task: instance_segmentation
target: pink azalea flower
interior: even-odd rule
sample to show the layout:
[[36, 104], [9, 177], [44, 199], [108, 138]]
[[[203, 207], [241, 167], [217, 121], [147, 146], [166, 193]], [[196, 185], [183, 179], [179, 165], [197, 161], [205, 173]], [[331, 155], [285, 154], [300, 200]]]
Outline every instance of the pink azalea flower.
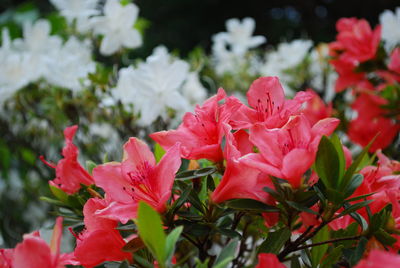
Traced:
[[85, 230], [77, 236], [77, 245], [74, 254], [76, 258], [84, 267], [89, 268], [96, 266], [106, 261], [113, 261], [132, 260], [132, 255], [122, 250], [126, 243], [119, 232], [116, 228], [118, 226], [118, 222], [113, 220], [107, 219], [97, 215], [96, 211], [103, 209], [107, 206], [107, 202], [104, 200], [95, 198], [91, 198], [86, 203], [83, 210], [84, 216]]
[[301, 111], [305, 116], [306, 116], [309, 121], [312, 126], [320, 120], [330, 117], [332, 114], [332, 103], [326, 105], [316, 92], [311, 89], [308, 89], [307, 92], [311, 94], [312, 96], [313, 97], [303, 104]]
[[56, 170], [56, 178], [52, 181], [50, 181], [50, 184], [61, 189], [65, 192], [69, 194], [73, 194], [81, 188], [81, 184], [89, 185], [94, 183], [93, 179], [85, 169], [79, 164], [78, 160], [78, 156], [79, 152], [77, 147], [73, 143], [73, 139], [78, 128], [75, 124], [74, 126], [68, 127], [64, 131], [65, 141], [65, 145], [62, 151], [64, 158], [57, 163], [57, 165], [54, 165], [46, 161], [41, 156], [41, 160], [46, 164]]
[[0, 249], [0, 268], [12, 268], [13, 266], [13, 259], [14, 249]]
[[243, 164], [238, 159], [244, 154], [252, 152], [253, 145], [249, 141], [247, 132], [240, 130], [234, 133], [231, 133], [231, 127], [227, 124], [224, 125], [226, 143], [225, 148], [225, 154], [227, 162], [224, 174], [220, 183], [212, 194], [211, 198], [216, 204], [230, 199], [245, 198], [253, 199], [268, 203], [275, 203], [270, 198], [268, 194], [261, 189], [266, 186], [273, 187], [268, 175], [264, 174], [255, 168], [249, 167], [243, 168]]
[[354, 86], [359, 84], [366, 80], [366, 74], [362, 72], [355, 72], [355, 69], [357, 65], [356, 63], [349, 60], [348, 58], [344, 57], [339, 57], [341, 58], [331, 60], [330, 63], [335, 69], [335, 70], [338, 74], [338, 77], [335, 83], [335, 90], [336, 92], [340, 92], [351, 86]]
[[281, 128], [271, 129], [267, 129], [263, 124], [257, 124], [250, 128], [250, 141], [258, 147], [260, 153], [251, 153], [241, 158], [242, 162], [251, 167], [256, 168], [265, 173], [279, 178], [286, 179], [292, 186], [298, 188], [301, 184], [301, 180], [303, 175], [311, 166], [314, 162], [320, 139], [324, 135], [330, 135], [339, 124], [339, 120], [334, 118], [328, 118], [321, 120], [312, 127], [304, 115], [300, 115], [291, 117], [288, 123]]
[[259, 123], [263, 123], [269, 128], [275, 128], [283, 126], [288, 120], [290, 116], [296, 114], [299, 110], [302, 104], [312, 98], [312, 94], [304, 91], [298, 92], [293, 100], [286, 100], [285, 98], [283, 89], [278, 77], [261, 77], [253, 82], [248, 91], [247, 96], [249, 107], [242, 104], [237, 112], [232, 115], [230, 124], [232, 125], [234, 129], [250, 128], [254, 124]]
[[[150, 134], [151, 138], [161, 145], [164, 149], [168, 149], [174, 146], [177, 142], [181, 142], [181, 156], [184, 158], [194, 160], [205, 158], [215, 162], [219, 162], [223, 160], [221, 145], [223, 134], [222, 124], [228, 121], [231, 114], [240, 104], [236, 98], [232, 97], [226, 98], [226, 94], [223, 89], [219, 89], [217, 94], [205, 101], [202, 106], [197, 106], [194, 113], [186, 113], [183, 118], [183, 123], [179, 126], [177, 130], [162, 131]], [[225, 98], [225, 104], [218, 103]]]
[[161, 213], [166, 209], [166, 203], [171, 195], [171, 190], [176, 173], [181, 165], [180, 152], [180, 144], [178, 143], [170, 148], [157, 165], [153, 154], [145, 143], [136, 138], [130, 138], [128, 142], [124, 145], [124, 157], [122, 163], [114, 162], [104, 164], [96, 167], [93, 171], [94, 180], [99, 187], [103, 188], [108, 198], [112, 201], [109, 206], [99, 212], [103, 216], [119, 220], [124, 223], [131, 219], [136, 217], [136, 213], [138, 201], [143, 200]]
[[381, 27], [377, 26], [373, 31], [369, 24], [366, 20], [362, 19], [359, 20], [355, 18], [343, 18], [337, 21], [337, 27], [338, 33], [337, 38], [337, 42], [340, 43], [341, 50], [344, 50], [343, 57], [346, 57], [353, 61], [357, 62], [361, 62], [372, 59], [375, 57], [379, 44], [381, 36]]
[[379, 268], [383, 267], [388, 268], [396, 268], [400, 267], [400, 256], [397, 254], [384, 251], [380, 250], [371, 250], [371, 251], [368, 255], [368, 257], [360, 261], [355, 267], [356, 268]]
[[259, 261], [256, 267], [254, 268], [286, 268], [286, 266], [279, 261], [276, 255], [269, 253], [262, 253], [258, 255], [258, 259]]
[[375, 152], [376, 150], [385, 148], [390, 145], [400, 129], [400, 124], [398, 124], [389, 118], [385, 117], [385, 111], [379, 106], [386, 104], [387, 100], [375, 95], [366, 93], [362, 93], [357, 98], [355, 102], [353, 103], [352, 108], [358, 112], [358, 116], [350, 122], [348, 132], [349, 138], [354, 142], [362, 146], [365, 146], [379, 133], [376, 139], [370, 148], [370, 152]]
[[8, 251], [8, 262], [10, 262], [10, 255], [12, 255], [11, 267], [16, 268], [24, 268], [28, 267], [33, 268], [61, 268], [66, 266], [64, 265], [79, 265], [79, 263], [74, 257], [72, 253], [66, 254], [60, 254], [60, 246], [62, 231], [62, 218], [58, 216], [54, 229], [51, 241], [50, 246], [40, 237], [38, 232], [24, 235], [22, 242], [17, 245], [13, 252]]

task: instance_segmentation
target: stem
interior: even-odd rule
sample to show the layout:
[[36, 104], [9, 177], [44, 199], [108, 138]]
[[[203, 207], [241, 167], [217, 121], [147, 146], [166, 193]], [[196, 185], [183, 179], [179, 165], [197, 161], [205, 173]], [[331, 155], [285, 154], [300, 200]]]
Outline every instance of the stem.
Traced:
[[359, 235], [357, 236], [347, 237], [334, 239], [321, 242], [311, 244], [297, 247], [297, 250], [305, 249], [306, 248], [318, 246], [330, 243], [333, 243], [343, 241], [352, 240], [356, 240], [362, 237]]

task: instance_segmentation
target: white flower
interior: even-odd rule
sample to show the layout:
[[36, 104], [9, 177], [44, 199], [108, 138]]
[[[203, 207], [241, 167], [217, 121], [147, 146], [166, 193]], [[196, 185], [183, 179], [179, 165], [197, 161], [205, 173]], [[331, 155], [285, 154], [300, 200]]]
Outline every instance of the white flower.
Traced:
[[30, 56], [26, 53], [18, 53], [12, 50], [10, 36], [7, 28], [3, 28], [2, 35], [2, 45], [0, 49], [0, 105], [7, 99], [13, 95], [18, 89], [28, 84], [33, 79], [32, 75], [34, 72], [34, 67], [30, 63]]
[[189, 103], [181, 93], [181, 88], [189, 73], [189, 65], [184, 61], [172, 58], [165, 47], [157, 47], [153, 52], [153, 54], [146, 59], [146, 62], [140, 63], [136, 68], [132, 67], [125, 68], [120, 70], [118, 83], [113, 95], [120, 99], [123, 104], [133, 104], [135, 113], [140, 114], [140, 118], [138, 123], [144, 126], [148, 126], [156, 120], [160, 115], [164, 120], [168, 119], [168, 109], [174, 110], [178, 113], [182, 113], [191, 109]]
[[135, 22], [137, 18], [139, 10], [137, 6], [131, 3], [124, 6], [117, 0], [107, 0], [107, 1], [104, 7], [104, 16], [93, 17], [92, 21], [95, 33], [104, 35], [100, 48], [100, 52], [104, 55], [110, 55], [118, 51], [121, 47], [132, 48], [138, 47], [142, 44], [142, 40], [141, 36], [137, 30], [133, 28]]
[[70, 37], [68, 41], [64, 44], [53, 59], [49, 66], [48, 71], [45, 75], [45, 79], [50, 83], [58, 86], [70, 89], [74, 91], [79, 91], [82, 87], [81, 80], [87, 77], [88, 73], [95, 71], [95, 64], [91, 58], [91, 51], [89, 41], [85, 41], [81, 42], [74, 37]]
[[69, 24], [76, 20], [77, 29], [81, 32], [86, 32], [89, 28], [89, 17], [99, 14], [99, 10], [95, 9], [98, 5], [99, 0], [50, 0], [51, 3], [60, 11], [61, 15], [65, 17]]
[[212, 49], [215, 66], [217, 74], [222, 74], [226, 72], [233, 72], [241, 68], [245, 62], [244, 59], [245, 54], [252, 48], [254, 48], [266, 42], [266, 38], [262, 36], [252, 36], [255, 28], [255, 23], [254, 19], [246, 17], [241, 22], [235, 18], [227, 20], [226, 23], [227, 32], [221, 32], [214, 35]]
[[305, 58], [307, 54], [313, 43], [309, 40], [295, 40], [289, 43], [285, 42], [278, 45], [278, 49], [275, 51], [267, 53], [265, 59], [265, 64], [260, 68], [260, 73], [265, 76], [278, 76], [280, 80], [283, 85], [287, 95], [293, 94], [292, 89], [287, 85], [291, 81], [291, 77], [286, 73], [287, 70], [295, 67], [301, 63]]
[[54, 36], [50, 35], [51, 27], [47, 20], [37, 20], [34, 24], [30, 23], [25, 23], [23, 29], [23, 39], [17, 39], [13, 41], [13, 45], [16, 51], [18, 51], [21, 53], [25, 53], [29, 55], [30, 63], [28, 63], [32, 66], [33, 72], [31, 76], [33, 80], [39, 79], [42, 76], [49, 71], [48, 65], [56, 56], [62, 45], [62, 39], [58, 36]]
[[391, 10], [386, 10], [382, 13], [380, 15], [380, 23], [382, 26], [382, 39], [385, 43], [385, 47], [388, 52], [389, 52], [398, 44], [400, 44], [400, 7], [398, 7], [395, 12], [389, 11]]
[[226, 21], [226, 27], [228, 32], [222, 32], [217, 34], [216, 38], [224, 42], [231, 47], [231, 51], [236, 55], [243, 56], [249, 49], [254, 48], [266, 42], [266, 38], [263, 36], [252, 36], [255, 28], [255, 23], [254, 19], [247, 17], [240, 22], [240, 20], [236, 18], [230, 19]]
[[207, 94], [206, 90], [201, 83], [197, 72], [190, 72], [187, 77], [186, 81], [182, 87], [182, 93], [185, 98], [190, 102], [190, 104], [194, 105], [202, 103], [206, 98]]

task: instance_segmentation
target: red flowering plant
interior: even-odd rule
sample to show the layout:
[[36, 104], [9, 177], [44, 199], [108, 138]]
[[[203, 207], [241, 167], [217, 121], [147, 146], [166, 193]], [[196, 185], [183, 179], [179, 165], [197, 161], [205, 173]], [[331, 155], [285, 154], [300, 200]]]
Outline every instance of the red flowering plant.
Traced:
[[[385, 267], [397, 267], [399, 260], [397, 253], [400, 248], [400, 163], [377, 151], [378, 160], [368, 152], [374, 144], [373, 137], [355, 159], [334, 132], [341, 121], [330, 116], [333, 110], [311, 92], [300, 92], [291, 100], [285, 98], [282, 87], [277, 77], [262, 77], [253, 82], [247, 94], [249, 107], [233, 96], [227, 96], [222, 88], [193, 112], [185, 114], [182, 124], [175, 130], [157, 132], [150, 135], [156, 142], [153, 153], [146, 143], [136, 138], [130, 138], [123, 147], [123, 160], [98, 164], [90, 163], [86, 169], [78, 163], [78, 149], [72, 142], [77, 126], [65, 129], [66, 144], [63, 150], [64, 158], [55, 165], [45, 162], [56, 169], [56, 179], [50, 182], [53, 198], [42, 198], [55, 205], [55, 212], [65, 218], [65, 223], [76, 240], [74, 252], [62, 255], [58, 247], [61, 235], [61, 217], [57, 221], [54, 238], [50, 246], [34, 234], [24, 236], [24, 240], [14, 249], [0, 249], [0, 267], [62, 267], [66, 265], [122, 267], [287, 267], [375, 267], [380, 263], [379, 258], [385, 258]], [[358, 102], [355, 106], [366, 105]]]
[[376, 136], [375, 140], [369, 150], [373, 153], [379, 149], [386, 149], [395, 153], [396, 149], [390, 146], [398, 135], [400, 128], [400, 104], [399, 100], [400, 88], [400, 47], [395, 47], [390, 50], [384, 48], [384, 43], [381, 39], [381, 25], [376, 26], [373, 30], [366, 20], [353, 18], [341, 18], [336, 25], [338, 32], [336, 40], [329, 45], [331, 58], [330, 62], [338, 74], [335, 86], [337, 93], [348, 89], [347, 96], [353, 96], [350, 105], [338, 99], [336, 107], [342, 112], [350, 107], [353, 112], [352, 118], [345, 118], [344, 114], [340, 116], [343, 120], [343, 128], [352, 142], [361, 146], [365, 146]]

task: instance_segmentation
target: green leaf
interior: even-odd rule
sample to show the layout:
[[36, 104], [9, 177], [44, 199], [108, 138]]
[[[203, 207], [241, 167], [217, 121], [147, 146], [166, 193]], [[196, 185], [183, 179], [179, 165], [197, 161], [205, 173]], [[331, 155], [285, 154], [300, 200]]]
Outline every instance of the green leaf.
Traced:
[[291, 257], [291, 262], [290, 267], [293, 268], [301, 268], [300, 262], [298, 256], [295, 255]]
[[50, 184], [49, 183], [49, 187], [53, 195], [59, 200], [64, 203], [67, 203], [68, 201], [68, 194], [67, 194], [62, 190], [61, 189], [54, 186]]
[[208, 268], [209, 259], [207, 258], [203, 263], [201, 260], [197, 259], [195, 259], [196, 266], [194, 267], [199, 268]]
[[355, 212], [360, 209], [366, 206], [375, 200], [367, 200], [365, 201], [361, 201], [363, 202], [356, 203], [345, 208], [345, 210], [341, 212], [338, 216], [338, 217], [349, 214], [353, 212]]
[[167, 262], [170, 263], [172, 259], [173, 255], [175, 251], [175, 246], [183, 230], [183, 226], [178, 226], [180, 227], [176, 227], [171, 233], [170, 232], [166, 238], [166, 246]]
[[271, 206], [256, 200], [250, 199], [233, 199], [226, 202], [227, 206], [233, 209], [240, 210], [244, 210], [256, 212], [279, 212], [279, 210], [277, 207]]
[[135, 261], [136, 262], [142, 266], [142, 267], [149, 268], [154, 268], [154, 265], [149, 262], [149, 261], [137, 254], [133, 254], [133, 257]]
[[334, 144], [325, 136], [323, 136], [320, 142], [317, 153], [316, 160], [315, 164], [316, 170], [320, 178], [326, 187], [334, 187], [338, 184], [339, 180], [340, 170], [339, 172], [340, 162], [339, 157]]
[[56, 206], [63, 207], [67, 207], [69, 206], [64, 203], [58, 200], [53, 199], [43, 196], [41, 196], [40, 199], [41, 200], [54, 205]]
[[357, 223], [361, 226], [363, 231], [367, 230], [368, 228], [368, 224], [366, 220], [361, 215], [356, 212], [352, 212], [351, 214], [350, 212], [350, 215], [353, 219], [357, 221]]
[[339, 183], [343, 176], [345, 171], [346, 165], [346, 161], [342, 145], [340, 140], [337, 134], [335, 132], [333, 135], [332, 133], [331, 141], [333, 144], [335, 148], [338, 155], [339, 163]]
[[225, 268], [235, 257], [236, 250], [238, 245], [238, 239], [233, 239], [235, 240], [230, 241], [222, 250], [221, 252], [216, 259], [215, 264], [214, 262], [213, 268]]
[[319, 213], [315, 211], [314, 211], [307, 207], [302, 205], [302, 204], [297, 203], [292, 201], [286, 201], [287, 204], [293, 208], [299, 211], [301, 211], [309, 213], [316, 215], [319, 215]]
[[88, 160], [86, 162], [86, 168], [88, 172], [88, 173], [92, 175], [92, 173], [93, 169], [98, 165], [92, 161]]
[[373, 193], [366, 194], [358, 196], [351, 198], [345, 200], [345, 202], [350, 202], [355, 201], [366, 198], [367, 197], [374, 195], [377, 192], [373, 192]]
[[339, 246], [335, 248], [328, 254], [326, 258], [322, 260], [321, 268], [330, 268], [337, 263], [340, 259], [342, 255], [342, 250], [344, 246], [343, 245], [339, 245]]
[[353, 175], [356, 171], [363, 159], [366, 154], [367, 154], [370, 147], [374, 141], [376, 137], [376, 135], [372, 140], [362, 151], [356, 159], [350, 166], [346, 171], [344, 175], [340, 187], [341, 185], [340, 189], [344, 189], [348, 184]]
[[173, 212], [174, 213], [185, 203], [189, 196], [192, 190], [192, 185], [188, 185], [185, 190], [181, 193], [179, 197], [173, 204], [171, 208], [171, 209]]
[[216, 168], [212, 167], [205, 167], [205, 168], [194, 170], [188, 170], [181, 172], [176, 175], [176, 180], [188, 180], [201, 177], [210, 175], [216, 172]]
[[362, 257], [366, 248], [368, 241], [365, 237], [361, 237], [357, 246], [353, 252], [349, 260], [351, 266], [355, 265]]
[[159, 215], [151, 206], [146, 203], [141, 201], [139, 202], [138, 215], [136, 222], [141, 239], [157, 260], [161, 267], [165, 267], [164, 265], [167, 257], [166, 250], [166, 238], [165, 234], [163, 230], [162, 223], [161, 219]]
[[267, 237], [265, 241], [261, 244], [259, 248], [258, 253], [269, 253], [278, 254], [280, 250], [286, 242], [290, 239], [291, 235], [291, 231], [287, 228], [285, 227], [274, 232], [270, 232]]
[[377, 239], [380, 242], [384, 245], [391, 246], [396, 242], [397, 242], [397, 239], [392, 236], [384, 230], [381, 227], [374, 235]]
[[[321, 261], [327, 251], [329, 247], [328, 243], [323, 245], [317, 246], [312, 248], [311, 251], [311, 262], [313, 267], [317, 267], [318, 265]], [[330, 237], [329, 232], [328, 226], [325, 226], [315, 235], [313, 239], [312, 238], [313, 243], [323, 242], [329, 240]]]
[[159, 162], [166, 152], [157, 142], [154, 147], [154, 155], [157, 163]]
[[345, 195], [345, 199], [346, 198], [352, 195], [357, 188], [362, 184], [364, 178], [363, 175], [359, 174], [355, 174], [351, 179], [350, 181], [344, 190]]

